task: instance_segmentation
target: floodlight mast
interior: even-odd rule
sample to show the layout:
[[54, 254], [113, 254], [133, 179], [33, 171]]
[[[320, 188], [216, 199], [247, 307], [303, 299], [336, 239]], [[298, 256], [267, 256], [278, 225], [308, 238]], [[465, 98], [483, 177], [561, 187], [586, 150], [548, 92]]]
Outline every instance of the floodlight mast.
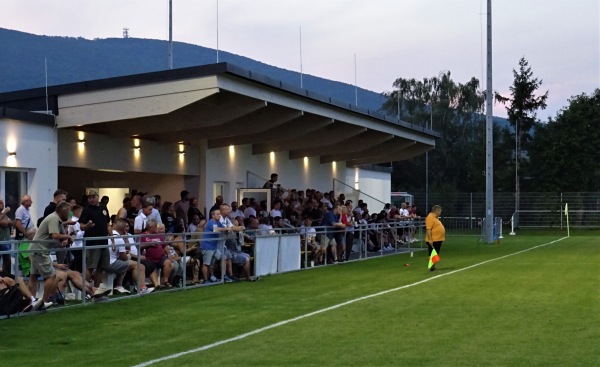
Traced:
[[487, 81], [486, 104], [486, 202], [485, 225], [485, 238], [487, 243], [493, 243], [493, 230], [494, 226], [493, 215], [493, 123], [492, 116], [493, 110], [492, 93], [492, 29], [491, 0], [487, 0]]
[[173, 69], [173, 50], [172, 29], [172, 0], [169, 0], [169, 32], [168, 53], [168, 68], [169, 70]]

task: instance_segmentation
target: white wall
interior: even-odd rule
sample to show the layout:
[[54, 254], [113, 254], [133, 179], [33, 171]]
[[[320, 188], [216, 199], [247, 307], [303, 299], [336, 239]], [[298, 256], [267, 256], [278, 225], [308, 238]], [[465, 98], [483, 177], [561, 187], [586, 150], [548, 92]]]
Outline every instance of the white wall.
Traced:
[[357, 187], [359, 191], [367, 195], [359, 195], [359, 199], [361, 199], [368, 204], [369, 212], [372, 213], [379, 213], [383, 208], [383, 204], [380, 202], [387, 203], [391, 201], [391, 173], [375, 171], [359, 168], [349, 168], [346, 169], [346, 183], [348, 186]]
[[206, 150], [206, 194], [205, 198], [208, 208], [214, 203], [213, 182], [218, 181], [229, 183], [228, 190], [224, 198], [229, 203], [236, 199], [236, 182], [243, 183], [242, 187], [262, 187], [265, 181], [261, 180], [256, 176], [251, 175], [247, 180], [247, 170], [268, 180], [272, 173], [278, 173], [281, 187], [303, 190], [307, 188], [313, 188], [322, 191], [332, 191], [333, 177], [344, 182], [346, 171], [345, 162], [337, 162], [334, 170], [334, 164], [320, 164], [318, 157], [307, 158], [306, 163], [304, 159], [289, 160], [289, 152], [275, 152], [272, 160], [270, 154], [251, 155], [252, 149], [251, 145], [243, 145], [234, 147], [232, 153], [228, 147]]
[[[26, 169], [28, 173], [27, 193], [32, 197], [33, 204], [30, 210], [33, 218], [37, 218], [43, 214], [44, 209], [53, 198], [53, 194], [57, 187], [58, 178], [57, 167], [57, 134], [53, 128], [44, 125], [8, 119], [0, 119], [0, 138], [4, 147], [1, 151], [4, 157], [0, 156], [0, 166], [8, 168]], [[8, 156], [9, 151], [15, 151], [17, 156]]]

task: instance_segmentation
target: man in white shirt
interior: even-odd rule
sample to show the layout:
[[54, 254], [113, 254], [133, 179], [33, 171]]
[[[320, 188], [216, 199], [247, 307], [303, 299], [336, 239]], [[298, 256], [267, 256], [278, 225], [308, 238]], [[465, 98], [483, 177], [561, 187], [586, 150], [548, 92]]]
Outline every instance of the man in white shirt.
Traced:
[[238, 203], [235, 201], [234, 200], [231, 204], [231, 210], [228, 216], [229, 219], [232, 220], [239, 216], [244, 217], [245, 217], [244, 212], [239, 209], [238, 207]]
[[254, 198], [250, 198], [249, 205], [244, 211], [244, 216], [245, 218], [249, 218], [252, 216], [257, 217], [257, 213], [255, 207], [256, 206], [256, 202]]
[[[221, 243], [224, 247], [224, 254], [228, 260], [230, 260], [232, 264], [242, 267], [244, 276], [247, 280], [252, 281], [250, 274], [250, 256], [242, 251], [238, 247], [238, 243], [235, 237], [230, 236], [228, 231], [227, 234], [221, 241]], [[229, 219], [230, 207], [226, 204], [222, 204], [220, 207], [220, 222], [224, 227], [228, 228], [232, 231], [237, 232], [244, 231], [245, 227], [243, 225], [236, 225]], [[233, 270], [227, 269], [229, 273], [224, 277], [225, 281], [231, 281], [232, 271]]]
[[134, 234], [140, 234], [145, 231], [147, 222], [148, 221], [153, 209], [154, 209], [153, 204], [146, 202], [140, 210], [140, 212], [135, 219], [134, 224]]
[[147, 205], [151, 205], [152, 207], [152, 211], [151, 209], [150, 214], [146, 214], [147, 218], [156, 220], [158, 224], [162, 224], [162, 219], [159, 210], [155, 208], [156, 204], [156, 200], [155, 197], [149, 195], [143, 200], [142, 209], [139, 210], [138, 215], [142, 212], [143, 208], [147, 206]]
[[126, 244], [132, 244], [132, 238], [123, 238], [124, 235], [128, 235], [129, 225], [125, 219], [119, 217], [113, 226], [112, 235], [108, 242], [109, 246], [110, 264], [107, 271], [112, 273], [117, 274], [114, 290], [120, 293], [130, 294], [131, 293], [122, 286], [123, 279], [126, 273], [130, 270], [132, 278], [137, 286], [140, 294], [147, 294], [152, 292], [155, 288], [147, 288], [144, 280], [145, 276], [145, 266], [141, 262], [138, 272], [138, 262], [128, 259], [127, 254]]

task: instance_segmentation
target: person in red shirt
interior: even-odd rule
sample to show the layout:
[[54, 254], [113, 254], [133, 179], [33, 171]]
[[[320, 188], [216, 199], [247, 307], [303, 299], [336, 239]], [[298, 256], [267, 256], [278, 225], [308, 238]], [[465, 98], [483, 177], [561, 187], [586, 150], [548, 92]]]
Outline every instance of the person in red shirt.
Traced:
[[172, 288], [173, 286], [169, 283], [169, 279], [173, 266], [171, 260], [168, 258], [169, 250], [164, 236], [158, 233], [157, 226], [158, 225], [157, 221], [153, 219], [148, 219], [146, 227], [146, 231], [143, 236], [140, 237], [140, 242], [142, 251], [145, 251], [145, 256], [147, 260], [155, 264], [157, 268], [162, 269], [161, 276], [161, 286], [158, 288]]

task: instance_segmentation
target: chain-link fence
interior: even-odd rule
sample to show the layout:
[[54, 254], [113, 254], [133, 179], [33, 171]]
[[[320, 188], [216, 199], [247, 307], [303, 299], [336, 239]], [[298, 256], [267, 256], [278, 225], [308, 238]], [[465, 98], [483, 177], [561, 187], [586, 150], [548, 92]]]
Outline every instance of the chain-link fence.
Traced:
[[[564, 208], [568, 202], [569, 214], [569, 223], [572, 228], [600, 228], [600, 192], [574, 193], [566, 192], [564, 193], [521, 193], [518, 204], [513, 193], [494, 193], [494, 216], [502, 218], [504, 224], [510, 226], [510, 221], [514, 214], [518, 213], [518, 228], [566, 228], [566, 220]], [[472, 230], [481, 226], [481, 218], [485, 218], [485, 193], [429, 193], [429, 204], [441, 205], [443, 209], [443, 215], [449, 221], [444, 223], [447, 229]], [[425, 193], [413, 192], [416, 205], [425, 203]], [[422, 214], [426, 214], [429, 210], [421, 206]]]

